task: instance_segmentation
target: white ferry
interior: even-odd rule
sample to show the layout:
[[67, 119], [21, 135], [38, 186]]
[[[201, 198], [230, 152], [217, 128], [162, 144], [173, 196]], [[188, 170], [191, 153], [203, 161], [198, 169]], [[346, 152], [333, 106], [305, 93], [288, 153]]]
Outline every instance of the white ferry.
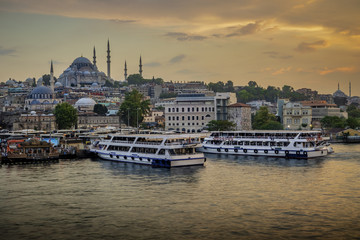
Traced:
[[96, 153], [101, 158], [107, 160], [141, 164], [150, 165], [154, 167], [175, 167], [197, 165], [203, 165], [206, 160], [203, 153], [194, 151], [201, 146], [201, 141], [204, 137], [200, 135], [192, 134], [175, 135], [175, 134], [168, 135], [164, 134], [131, 134], [127, 135], [119, 134], [109, 135], [109, 138], [94, 142], [93, 146], [91, 147], [90, 151]]
[[252, 131], [222, 131], [212, 132], [210, 136], [205, 139], [199, 151], [206, 153], [219, 153], [224, 154], [247, 155], [295, 158], [303, 158], [305, 159], [325, 156], [332, 151], [332, 149], [327, 142], [325, 138], [321, 137], [321, 131], [292, 131], [284, 130], [282, 131], [258, 130]]

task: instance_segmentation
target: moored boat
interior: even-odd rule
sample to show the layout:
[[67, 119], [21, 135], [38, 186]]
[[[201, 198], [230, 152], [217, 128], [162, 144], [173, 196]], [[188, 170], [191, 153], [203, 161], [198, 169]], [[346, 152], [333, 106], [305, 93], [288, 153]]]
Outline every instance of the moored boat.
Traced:
[[222, 131], [212, 132], [210, 136], [205, 139], [199, 151], [206, 153], [215, 153], [241, 155], [269, 156], [274, 157], [299, 158], [305, 159], [326, 156], [332, 148], [330, 147], [325, 138], [321, 138], [321, 131], [292, 131], [284, 130], [280, 131], [260, 130], [254, 130], [252, 131]]
[[5, 159], [2, 161], [5, 163], [29, 162], [38, 161], [42, 161], [55, 160], [59, 159], [59, 154], [57, 150], [53, 147], [51, 143], [34, 139], [24, 140], [26, 139], [8, 139], [7, 142], [7, 150]]
[[109, 135], [110, 139], [103, 139], [94, 143], [90, 150], [90, 151], [95, 153], [101, 158], [105, 160], [133, 163], [148, 165], [155, 167], [176, 167], [198, 165], [203, 165], [206, 160], [203, 153], [196, 152], [196, 148], [199, 147], [202, 139], [200, 135], [192, 134], [185, 134], [181, 135], [173, 134], [131, 134], [127, 135], [119, 134], [112, 134], [114, 135]]

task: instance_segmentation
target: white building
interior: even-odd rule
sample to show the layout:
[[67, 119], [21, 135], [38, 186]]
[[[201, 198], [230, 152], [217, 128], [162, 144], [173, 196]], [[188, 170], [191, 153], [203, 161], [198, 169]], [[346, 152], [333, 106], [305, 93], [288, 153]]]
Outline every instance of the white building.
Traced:
[[201, 132], [211, 120], [227, 120], [227, 106], [234, 101], [235, 94], [229, 93], [218, 93], [214, 96], [206, 96], [203, 94], [196, 93], [194, 94], [182, 94], [177, 97], [173, 102], [169, 102], [164, 104], [165, 108], [165, 130], [174, 130], [182, 132]]
[[290, 129], [294, 130], [301, 129], [310, 129], [311, 127], [312, 115], [312, 108], [309, 106], [303, 106], [301, 103], [297, 102], [289, 102], [284, 105], [283, 106], [283, 123], [284, 129]]

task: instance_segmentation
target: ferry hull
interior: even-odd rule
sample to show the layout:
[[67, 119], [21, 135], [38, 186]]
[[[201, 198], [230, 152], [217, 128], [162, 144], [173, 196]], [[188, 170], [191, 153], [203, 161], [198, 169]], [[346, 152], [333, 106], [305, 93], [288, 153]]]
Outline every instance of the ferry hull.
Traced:
[[246, 156], [259, 156], [272, 157], [295, 158], [306, 159], [315, 158], [319, 157], [326, 156], [328, 153], [327, 149], [315, 150], [311, 151], [295, 150], [273, 149], [251, 149], [231, 148], [217, 147], [203, 146], [197, 150], [204, 153], [223, 154], [239, 155]]
[[143, 155], [138, 154], [134, 155], [129, 155], [125, 153], [114, 153], [116, 152], [111, 153], [98, 151], [94, 151], [99, 157], [105, 160], [121, 162], [128, 163], [132, 163], [146, 165], [150, 165], [153, 167], [163, 167], [167, 168], [176, 167], [192, 166], [197, 165], [204, 165], [206, 159], [203, 154], [195, 154], [191, 157], [183, 158], [159, 158], [159, 156]]

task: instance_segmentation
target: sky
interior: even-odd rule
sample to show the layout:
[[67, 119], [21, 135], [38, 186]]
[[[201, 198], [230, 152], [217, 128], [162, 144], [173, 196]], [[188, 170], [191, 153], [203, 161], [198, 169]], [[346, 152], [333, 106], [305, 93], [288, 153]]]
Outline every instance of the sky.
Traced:
[[56, 78], [78, 57], [83, 56], [92, 61], [94, 46], [97, 54], [97, 65], [100, 71], [107, 72], [106, 61], [107, 40], [110, 40], [111, 60], [111, 77], [116, 80], [124, 80], [124, 62], [127, 62], [128, 74], [138, 73], [140, 54], [143, 62], [143, 74], [145, 78], [160, 77], [167, 81], [177, 81], [181, 82], [194, 81], [214, 82], [231, 80], [237, 86], [244, 86], [250, 81], [256, 81], [261, 87], [291, 85], [294, 89], [310, 88], [322, 94], [331, 94], [336, 91], [339, 83], [340, 89], [348, 95], [350, 80], [352, 88], [352, 96], [360, 96], [360, 0], [265, 0], [114, 0], [0, 0], [0, 81], [4, 82], [11, 78], [22, 82], [29, 77], [37, 78], [49, 73], [51, 59], [54, 63], [54, 71]]

